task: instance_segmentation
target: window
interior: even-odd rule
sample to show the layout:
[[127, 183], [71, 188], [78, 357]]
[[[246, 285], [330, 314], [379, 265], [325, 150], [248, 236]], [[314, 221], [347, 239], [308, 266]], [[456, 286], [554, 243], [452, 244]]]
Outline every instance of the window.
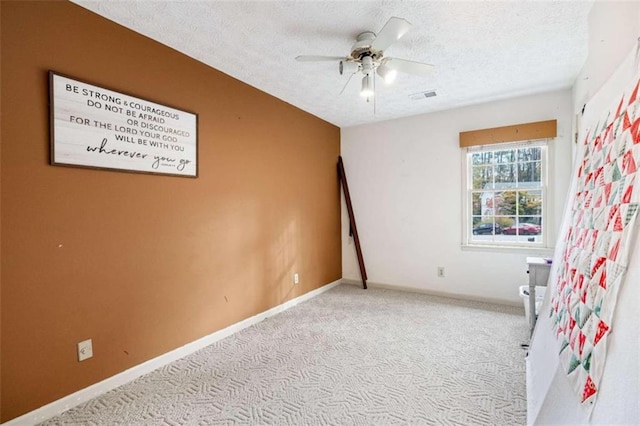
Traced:
[[547, 207], [546, 187], [547, 145], [546, 140], [539, 140], [505, 144], [468, 147], [464, 153], [466, 162], [465, 221], [466, 245], [544, 247], [546, 243], [545, 214]]

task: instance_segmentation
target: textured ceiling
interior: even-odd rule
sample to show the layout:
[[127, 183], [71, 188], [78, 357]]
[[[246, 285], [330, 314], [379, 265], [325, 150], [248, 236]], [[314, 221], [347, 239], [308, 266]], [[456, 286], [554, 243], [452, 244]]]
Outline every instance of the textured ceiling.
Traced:
[[[477, 103], [570, 87], [585, 61], [587, 52], [587, 23], [592, 1], [480, 1], [464, 2], [379, 0], [369, 1], [108, 1], [72, 0], [77, 4], [160, 42], [340, 127], [344, 127], [441, 110]], [[384, 55], [433, 64], [437, 71], [425, 78], [401, 73], [392, 85], [377, 84], [375, 107], [359, 96], [360, 80], [354, 77], [341, 95], [348, 76], [339, 75], [337, 62], [298, 62], [293, 59], [299, 55], [347, 56], [359, 32], [379, 31], [391, 16], [408, 19], [414, 25], [403, 38], [386, 50]], [[435, 89], [437, 97], [412, 100], [408, 95]]]

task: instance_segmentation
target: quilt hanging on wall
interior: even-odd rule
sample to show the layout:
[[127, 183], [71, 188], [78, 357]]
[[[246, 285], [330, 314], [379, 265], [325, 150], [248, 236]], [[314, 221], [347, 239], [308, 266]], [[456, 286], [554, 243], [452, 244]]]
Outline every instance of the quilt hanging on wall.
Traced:
[[[575, 176], [575, 191], [570, 196], [569, 224], [561, 242], [563, 249], [562, 259], [557, 260], [557, 280], [551, 296], [551, 323], [559, 344], [560, 362], [581, 403], [591, 408], [597, 397], [607, 355], [607, 341], [613, 327], [612, 321], [619, 289], [625, 273], [632, 243], [635, 237], [634, 228], [640, 202], [640, 178], [637, 171], [640, 164], [640, 149], [639, 76], [637, 69], [627, 90], [616, 99], [616, 103], [602, 115], [599, 122], [587, 132], [577, 154], [580, 161]], [[639, 283], [626, 283], [633, 286]]]

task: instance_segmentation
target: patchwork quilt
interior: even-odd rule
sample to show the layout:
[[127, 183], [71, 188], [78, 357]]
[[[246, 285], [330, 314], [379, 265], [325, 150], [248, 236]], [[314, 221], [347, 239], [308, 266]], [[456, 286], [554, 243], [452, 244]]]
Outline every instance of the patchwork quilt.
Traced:
[[[550, 314], [552, 326], [558, 341], [561, 364], [581, 402], [592, 405], [597, 397], [607, 355], [607, 339], [616, 324], [612, 324], [618, 291], [623, 281], [632, 244], [638, 235], [634, 228], [640, 202], [640, 188], [635, 188], [640, 180], [637, 172], [640, 161], [640, 120], [638, 95], [640, 80], [637, 73], [631, 85], [610, 110], [605, 112], [598, 124], [588, 131], [578, 153], [581, 159], [576, 175], [576, 188], [570, 206], [570, 224], [563, 238], [563, 257], [554, 261], [558, 267], [555, 289], [552, 293]], [[640, 285], [629, 282], [624, 285]]]

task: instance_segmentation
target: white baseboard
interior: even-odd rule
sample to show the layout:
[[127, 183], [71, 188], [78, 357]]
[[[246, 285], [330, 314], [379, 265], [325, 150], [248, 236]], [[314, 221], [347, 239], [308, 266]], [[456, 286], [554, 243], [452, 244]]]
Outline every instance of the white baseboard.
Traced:
[[[367, 282], [367, 286], [371, 288], [375, 288], [393, 290], [416, 293], [449, 298], [474, 301], [518, 307], [523, 307], [522, 302], [516, 302], [508, 300], [481, 297], [477, 296], [443, 292], [420, 288], [415, 287], [387, 284], [383, 283]], [[362, 286], [362, 282], [360, 280], [346, 279], [344, 278], [340, 281], [344, 284]]]
[[254, 316], [239, 322], [145, 362], [62, 398], [2, 424], [2, 426], [31, 426], [49, 419], [85, 402], [131, 381], [141, 376], [203, 348], [281, 312], [323, 293], [340, 284], [342, 280], [338, 280], [286, 302]]

